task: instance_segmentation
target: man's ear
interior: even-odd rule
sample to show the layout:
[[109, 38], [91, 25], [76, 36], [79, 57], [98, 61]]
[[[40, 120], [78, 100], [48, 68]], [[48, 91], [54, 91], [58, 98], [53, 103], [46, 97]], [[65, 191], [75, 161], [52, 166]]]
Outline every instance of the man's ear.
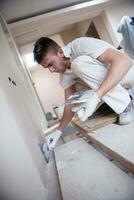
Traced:
[[64, 57], [64, 53], [61, 47], [59, 49], [58, 47], [57, 55], [60, 57]]

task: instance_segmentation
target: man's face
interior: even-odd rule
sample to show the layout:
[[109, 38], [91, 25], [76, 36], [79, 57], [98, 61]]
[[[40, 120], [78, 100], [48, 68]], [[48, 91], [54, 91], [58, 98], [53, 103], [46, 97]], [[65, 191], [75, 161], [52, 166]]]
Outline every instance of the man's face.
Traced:
[[55, 72], [57, 73], [61, 73], [65, 72], [65, 71], [67, 67], [67, 62], [64, 56], [64, 54], [62, 50], [63, 49], [58, 49], [58, 51], [56, 52], [48, 52], [46, 56], [44, 56], [43, 61], [42, 60], [41, 64], [44, 68], [48, 68], [51, 73]]

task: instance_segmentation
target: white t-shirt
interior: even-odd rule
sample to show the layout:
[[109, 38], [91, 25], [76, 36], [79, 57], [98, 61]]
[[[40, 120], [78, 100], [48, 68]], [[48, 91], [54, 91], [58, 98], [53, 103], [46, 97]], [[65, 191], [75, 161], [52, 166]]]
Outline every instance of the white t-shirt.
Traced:
[[[82, 38], [78, 38], [67, 44], [66, 46], [62, 47], [62, 49], [64, 53], [65, 57], [69, 57], [71, 60], [72, 63], [74, 59], [82, 55], [87, 55], [91, 57], [93, 59], [95, 59], [101, 55], [106, 49], [110, 48], [114, 48], [112, 45], [102, 40], [94, 38], [88, 37], [80, 37]], [[65, 89], [66, 89], [72, 85], [76, 83], [77, 79], [77, 76], [73, 73], [71, 69], [67, 69], [65, 72], [60, 74], [60, 83], [64, 90]]]

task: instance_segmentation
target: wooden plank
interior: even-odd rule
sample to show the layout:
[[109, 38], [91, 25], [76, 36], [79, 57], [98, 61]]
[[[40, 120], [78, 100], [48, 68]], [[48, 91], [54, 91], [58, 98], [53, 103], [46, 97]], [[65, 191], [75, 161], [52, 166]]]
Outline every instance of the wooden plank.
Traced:
[[81, 122], [78, 118], [75, 118], [72, 122], [78, 129], [87, 133], [91, 132], [97, 129], [112, 123], [115, 123], [117, 120], [117, 114], [113, 113], [111, 114], [110, 114], [102, 116], [100, 115], [90, 119], [86, 120], [85, 122]]
[[55, 128], [59, 128], [58, 127], [60, 123], [61, 122], [57, 122], [57, 123], [43, 131], [43, 135], [46, 136], [50, 134], [54, 131], [57, 129]]
[[79, 138], [70, 142], [60, 146], [55, 149], [55, 156], [57, 169], [61, 188], [62, 195], [64, 200], [104, 200], [134, 200], [134, 180], [124, 172], [111, 162], [99, 152], [95, 150], [92, 146], [88, 144], [83, 140]]
[[90, 133], [88, 134], [89, 138], [91, 141], [102, 149], [109, 155], [114, 159], [117, 160], [117, 161], [131, 172], [134, 174], [134, 123], [128, 125], [122, 126], [116, 124], [112, 124], [97, 130], [92, 133]]

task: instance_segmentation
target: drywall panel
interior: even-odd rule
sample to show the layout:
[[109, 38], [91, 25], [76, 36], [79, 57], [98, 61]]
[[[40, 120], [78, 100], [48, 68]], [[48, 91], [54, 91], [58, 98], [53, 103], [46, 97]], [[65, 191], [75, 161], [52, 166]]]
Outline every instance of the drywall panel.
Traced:
[[[22, 67], [14, 48], [10, 35], [7, 29], [2, 30], [2, 26], [0, 26], [0, 41], [2, 50], [0, 56], [0, 85], [4, 94], [5, 98], [7, 101], [12, 111], [17, 124], [21, 130], [22, 137], [25, 142], [25, 143], [31, 154], [31, 160], [32, 158], [45, 187], [46, 181], [47, 183], [46, 176], [46, 164], [42, 154], [41, 153], [39, 146], [40, 141], [42, 136], [41, 137], [43, 130], [41, 125], [41, 121], [40, 114], [38, 117], [38, 113], [36, 109], [33, 105], [34, 104], [31, 96], [31, 92], [29, 88], [28, 87], [27, 78], [24, 76], [25, 74]], [[11, 127], [6, 127], [12, 129], [12, 125]]]
[[93, 133], [89, 133], [88, 135], [92, 142], [99, 146], [101, 148], [108, 154], [113, 158], [118, 161], [126, 168], [132, 172], [134, 174], [134, 132], [134, 123], [130, 123], [132, 124], [121, 126], [116, 124], [112, 124], [97, 130], [94, 130]]
[[95, 200], [107, 200], [105, 199], [112, 200], [133, 200], [134, 194], [134, 180], [127, 175], [100, 153], [82, 139], [77, 139], [70, 142], [60, 146], [55, 149], [56, 164], [58, 172], [63, 199], [66, 200]]
[[17, 123], [11, 108], [10, 107], [9, 101], [7, 101], [4, 94], [2, 90], [0, 88], [0, 108], [1, 106], [0, 115], [0, 199], [5, 200], [41, 200], [46, 200], [46, 197], [47, 191], [44, 185], [39, 173], [37, 169], [27, 146], [23, 137], [23, 131], [22, 131]]

